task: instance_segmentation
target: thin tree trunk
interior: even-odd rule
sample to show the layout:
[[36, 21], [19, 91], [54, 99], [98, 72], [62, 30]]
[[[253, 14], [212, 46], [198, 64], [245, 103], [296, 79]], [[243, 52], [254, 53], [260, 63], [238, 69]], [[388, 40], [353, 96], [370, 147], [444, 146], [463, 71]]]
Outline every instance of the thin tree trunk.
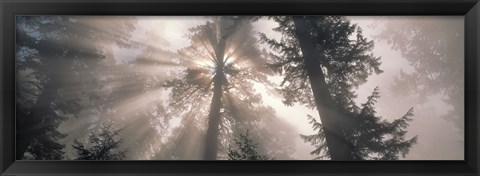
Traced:
[[330, 156], [332, 160], [353, 160], [353, 157], [351, 156], [352, 146], [346, 139], [342, 131], [341, 124], [344, 118], [338, 110], [338, 108], [333, 100], [329, 91], [325, 80], [325, 76], [321, 69], [319, 60], [317, 58], [322, 56], [316, 56], [315, 51], [315, 42], [313, 41], [306, 24], [305, 19], [296, 15], [293, 19], [295, 25], [296, 31], [295, 30], [303, 55], [304, 63], [305, 63], [316, 105], [322, 123], [328, 149]]

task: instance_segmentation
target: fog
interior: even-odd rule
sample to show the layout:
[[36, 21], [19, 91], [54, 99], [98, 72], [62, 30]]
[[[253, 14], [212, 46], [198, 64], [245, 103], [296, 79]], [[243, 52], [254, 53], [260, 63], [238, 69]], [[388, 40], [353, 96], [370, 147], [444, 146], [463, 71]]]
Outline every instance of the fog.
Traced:
[[[364, 29], [364, 34], [375, 40], [375, 47], [373, 51], [375, 54], [382, 57], [382, 63], [381, 67], [385, 72], [377, 76], [371, 76], [366, 84], [361, 86], [358, 91], [358, 100], [360, 101], [362, 97], [368, 96], [368, 91], [372, 89], [376, 86], [380, 86], [382, 96], [379, 100], [377, 108], [379, 114], [386, 118], [394, 118], [410, 107], [414, 107], [415, 111], [415, 115], [414, 120], [408, 130], [408, 134], [419, 136], [418, 144], [414, 145], [411, 151], [405, 159], [412, 160], [464, 160], [464, 125], [458, 126], [441, 117], [447, 115], [454, 107], [445, 102], [448, 97], [448, 93], [437, 93], [426, 96], [426, 101], [420, 94], [399, 94], [394, 87], [394, 77], [399, 75], [401, 69], [406, 72], [413, 72], [414, 68], [402, 54], [398, 51], [392, 50], [390, 45], [384, 40], [375, 38], [384, 28], [383, 23], [390, 25], [401, 25], [409, 21], [429, 25], [428, 28], [433, 33], [437, 30], [441, 30], [447, 37], [460, 36], [454, 40], [449, 40], [449, 47], [462, 48], [456, 52], [450, 54], [454, 56], [446, 59], [457, 60], [458, 64], [449, 66], [456, 70], [461, 73], [452, 79], [464, 80], [464, 59], [463, 16], [451, 17], [350, 17], [354, 23], [356, 23]], [[463, 115], [464, 103], [461, 101], [455, 105], [457, 109], [461, 109], [459, 113]], [[464, 93], [464, 84], [459, 84], [459, 89]], [[458, 98], [463, 99], [463, 93]], [[439, 28], [445, 26], [449, 28]]]
[[[211, 67], [205, 60], [207, 56], [197, 53], [179, 54], [195, 42], [191, 41], [192, 29], [213, 19], [201, 17], [134, 17], [134, 27], [125, 43], [132, 45], [127, 47], [115, 42], [100, 44], [105, 57], [99, 66], [90, 66], [76, 72], [83, 82], [68, 83], [66, 88], [61, 88], [63, 96], [78, 99], [83, 108], [72, 117], [67, 117], [56, 129], [67, 136], [58, 139], [59, 144], [64, 144], [65, 160], [74, 159], [76, 154], [73, 145], [75, 140], [88, 144], [90, 134], [101, 131], [101, 123], [114, 122], [115, 129], [119, 129], [120, 147], [127, 150], [125, 160], [201, 159], [207, 128], [212, 91], [207, 91], [197, 97], [193, 88], [180, 91], [178, 95], [182, 100], [178, 104], [179, 110], [169, 106], [174, 101], [169, 99], [175, 92], [174, 88], [164, 88], [167, 81], [185, 77], [184, 71], [196, 65]], [[464, 52], [463, 17], [406, 17], [354, 16], [348, 18], [361, 29], [366, 38], [374, 41], [373, 55], [381, 58], [380, 68], [384, 73], [370, 75], [367, 82], [354, 89], [356, 94], [355, 103], [359, 106], [366, 102], [375, 87], [379, 87], [380, 97], [375, 105], [376, 114], [390, 122], [400, 118], [413, 106], [414, 112], [413, 120], [407, 128], [406, 138], [418, 137], [417, 143], [413, 145], [404, 160], [464, 160], [464, 95]], [[221, 123], [218, 159], [227, 159], [227, 147], [234, 144], [234, 139], [248, 130], [254, 142], [258, 143], [258, 152], [280, 160], [310, 160], [316, 157], [309, 154], [316, 148], [300, 138], [300, 134], [309, 135], [316, 133], [307, 115], [320, 119], [317, 109], [298, 103], [288, 106], [284, 104], [282, 94], [275, 90], [279, 87], [285, 75], [274, 74], [267, 70], [257, 69], [258, 75], [253, 74], [253, 80], [231, 78], [234, 74], [227, 76], [232, 87], [228, 95], [223, 96], [225, 106], [236, 107], [235, 112], [224, 111], [233, 115], [224, 118]], [[264, 53], [276, 53], [267, 43], [253, 42], [257, 49], [253, 50], [246, 46], [226, 45], [227, 53], [240, 70], [256, 67], [261, 61], [249, 59], [251, 55], [264, 57]], [[263, 17], [244, 27], [233, 37], [232, 43], [251, 42], [246, 35], [251, 31], [254, 38], [259, 39], [259, 33], [263, 33], [270, 38], [281, 40], [281, 34], [271, 29], [278, 27], [278, 23], [269, 18]], [[113, 33], [117, 31], [100, 20], [93, 22], [72, 22], [73, 28], [100, 29]], [[32, 28], [27, 34], [38, 38], [43, 35], [35, 31], [48, 31]], [[394, 30], [408, 25], [413, 32], [405, 34]], [[421, 38], [423, 29], [433, 34], [418, 40], [412, 39], [409, 34]], [[17, 75], [17, 83], [28, 79]], [[21, 59], [21, 51], [17, 48], [17, 60]], [[210, 85], [202, 77], [199, 84]], [[433, 43], [442, 43], [441, 47], [429, 46]], [[65, 74], [61, 80], [74, 79]], [[212, 77], [207, 68], [203, 75]], [[429, 76], [423, 74], [428, 66]], [[87, 96], [88, 92], [100, 97]], [[399, 35], [392, 37], [388, 33], [394, 33]], [[18, 75], [29, 71], [17, 71]], [[237, 124], [238, 119], [245, 123]], [[61, 109], [55, 113], [63, 114]]]

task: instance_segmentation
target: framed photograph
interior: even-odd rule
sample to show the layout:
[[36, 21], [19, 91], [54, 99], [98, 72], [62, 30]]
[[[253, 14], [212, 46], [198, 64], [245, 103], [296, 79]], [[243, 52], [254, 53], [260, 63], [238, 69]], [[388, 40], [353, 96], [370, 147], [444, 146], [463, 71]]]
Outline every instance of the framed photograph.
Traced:
[[35, 1], [21, 0], [17, 1], [1, 1], [1, 65], [0, 175], [270, 175], [479, 175], [478, 88], [480, 7], [478, 0], [402, 1], [299, 1], [233, 0], [228, 2], [213, 0], [198, 2], [190, 0], [170, 1]]

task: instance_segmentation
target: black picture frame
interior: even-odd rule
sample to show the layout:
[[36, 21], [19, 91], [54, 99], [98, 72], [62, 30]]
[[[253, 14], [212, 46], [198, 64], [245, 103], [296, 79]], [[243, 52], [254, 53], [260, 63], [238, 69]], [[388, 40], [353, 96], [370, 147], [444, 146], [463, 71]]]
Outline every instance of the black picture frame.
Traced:
[[[0, 51], [1, 55], [0, 64], [0, 140], [0, 172], [2, 176], [25, 175], [181, 175], [413, 175], [459, 175], [470, 176], [479, 175], [479, 146], [480, 142], [479, 133], [480, 124], [478, 118], [480, 96], [478, 95], [480, 46], [479, 34], [480, 30], [480, 4], [478, 0], [227, 0], [162, 0], [158, 1], [140, 0], [117, 0], [113, 1], [77, 0], [0, 0], [1, 19], [0, 23], [1, 43]], [[14, 68], [15, 48], [15, 15], [459, 15], [465, 17], [465, 148], [465, 161], [376, 161], [348, 162], [338, 161], [179, 161], [29, 161], [15, 160], [15, 72]]]

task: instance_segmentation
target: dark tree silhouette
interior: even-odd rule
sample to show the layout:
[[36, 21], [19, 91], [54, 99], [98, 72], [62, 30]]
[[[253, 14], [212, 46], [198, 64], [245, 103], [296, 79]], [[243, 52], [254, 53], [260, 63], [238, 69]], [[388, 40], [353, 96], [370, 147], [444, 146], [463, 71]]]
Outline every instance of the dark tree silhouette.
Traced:
[[235, 146], [229, 146], [227, 156], [228, 156], [228, 160], [273, 160], [267, 155], [263, 155], [258, 153], [257, 149], [258, 143], [255, 143], [251, 138], [248, 131], [244, 134], [240, 134], [239, 138], [234, 139], [235, 143]]
[[271, 17], [280, 24], [275, 30], [282, 34], [281, 42], [269, 38], [262, 33], [262, 40], [267, 43], [281, 55], [272, 56], [277, 60], [271, 66], [276, 72], [285, 75], [281, 90], [286, 105], [291, 105], [296, 102], [304, 104], [317, 109], [322, 123], [320, 136], [325, 136], [325, 146], [321, 145], [319, 151], [328, 148], [328, 156], [333, 160], [352, 160], [357, 159], [355, 150], [358, 146], [349, 139], [352, 134], [349, 130], [353, 124], [351, 120], [352, 112], [358, 111], [354, 101], [356, 94], [352, 89], [366, 82], [369, 75], [382, 73], [379, 67], [381, 59], [370, 53], [374, 45], [373, 41], [368, 41], [362, 34], [361, 29], [351, 23], [346, 17], [334, 16], [296, 16], [292, 17]]
[[100, 128], [98, 134], [93, 133], [93, 132], [89, 135], [87, 144], [84, 144], [76, 140], [74, 142], [73, 147], [77, 156], [73, 160], [121, 160], [124, 158], [127, 151], [126, 149], [120, 149], [120, 145], [123, 141], [120, 139], [119, 130], [114, 130], [114, 123], [110, 121], [103, 124]]
[[[15, 19], [17, 23], [16, 34], [16, 82], [17, 132], [16, 158], [45, 159], [60, 159], [63, 147], [56, 141], [65, 136], [57, 131], [59, 124], [68, 117], [75, 116], [82, 108], [79, 97], [85, 96], [82, 91], [71, 91], [75, 87], [86, 83], [80, 81], [90, 73], [84, 71], [98, 63], [108, 54], [104, 49], [104, 45], [110, 43], [127, 46], [128, 33], [134, 29], [134, 22], [130, 19], [119, 20], [114, 17], [94, 17], [34, 16], [19, 16]], [[113, 31], [106, 31], [102, 28], [91, 28], [100, 23], [105, 26], [110, 26]]]
[[45, 136], [40, 136], [43, 138], [47, 138], [48, 139], [35, 138], [28, 147], [27, 150], [28, 154], [27, 152], [23, 157], [23, 159], [32, 160], [59, 160], [64, 159], [64, 156], [65, 152], [63, 152], [64, 145], [58, 143], [47, 136], [43, 135]]
[[443, 117], [454, 124], [462, 134], [464, 130], [464, 90], [464, 29], [463, 20], [452, 18], [422, 17], [417, 17], [413, 20], [400, 19], [379, 23], [385, 26], [384, 30], [377, 36], [378, 39], [387, 41], [393, 49], [400, 51], [402, 55], [407, 59], [414, 70], [410, 72], [406, 72], [402, 71], [400, 76], [396, 77], [394, 85], [392, 86], [393, 92], [397, 92], [400, 97], [410, 93], [415, 93], [419, 95], [424, 99], [428, 96], [439, 94], [446, 96], [445, 102], [454, 108]]

